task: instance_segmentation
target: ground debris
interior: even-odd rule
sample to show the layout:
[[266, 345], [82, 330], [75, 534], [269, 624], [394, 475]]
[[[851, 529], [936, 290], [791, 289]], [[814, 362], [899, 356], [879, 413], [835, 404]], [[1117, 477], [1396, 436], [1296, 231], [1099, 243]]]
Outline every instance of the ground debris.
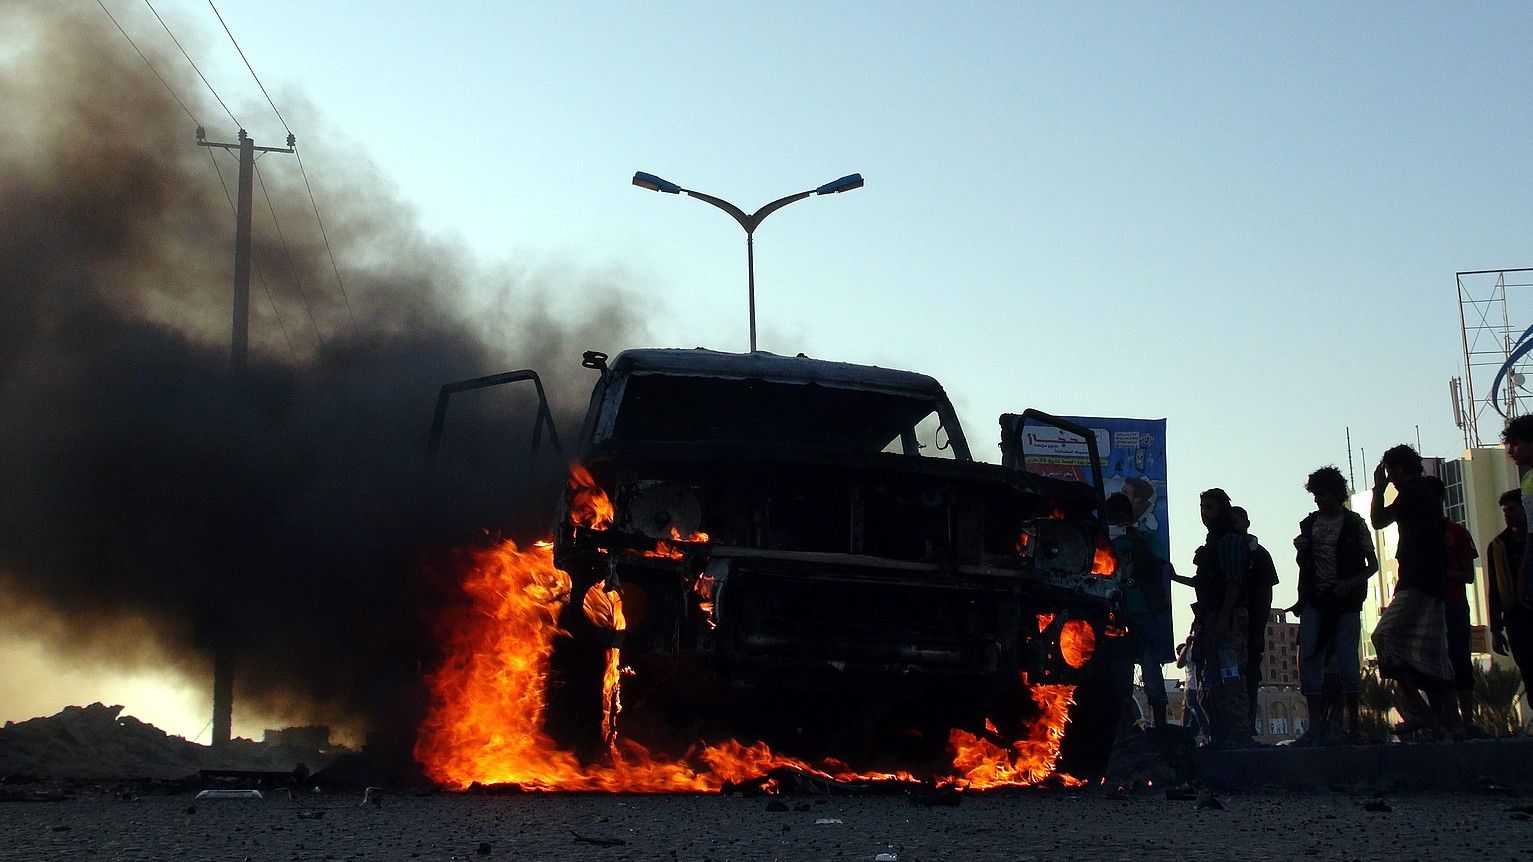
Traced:
[[1174, 787], [1167, 787], [1165, 791], [1165, 799], [1175, 801], [1193, 801], [1199, 798], [1198, 790], [1190, 784], [1184, 783]]
[[611, 847], [620, 846], [626, 846], [628, 842], [622, 839], [592, 836], [587, 836], [573, 830], [569, 830], [577, 843], [589, 844], [597, 846]]

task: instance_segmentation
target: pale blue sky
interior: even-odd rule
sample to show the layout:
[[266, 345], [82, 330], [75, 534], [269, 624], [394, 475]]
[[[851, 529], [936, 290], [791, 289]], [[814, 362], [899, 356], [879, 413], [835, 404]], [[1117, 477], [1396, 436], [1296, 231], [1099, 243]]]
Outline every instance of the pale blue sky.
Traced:
[[[327, 177], [345, 159], [370, 159], [433, 232], [456, 236], [488, 265], [514, 271], [611, 270], [647, 311], [649, 344], [744, 350], [746, 341], [744, 233], [724, 214], [697, 201], [632, 188], [630, 176], [640, 169], [753, 209], [777, 197], [860, 171], [866, 188], [798, 203], [774, 215], [756, 232], [758, 308], [762, 349], [927, 371], [945, 382], [979, 458], [998, 461], [996, 415], [1033, 406], [1061, 414], [1167, 417], [1174, 562], [1185, 569], [1201, 534], [1195, 493], [1214, 484], [1228, 489], [1277, 553], [1284, 599], [1293, 593], [1288, 541], [1311, 504], [1301, 485], [1311, 468], [1347, 462], [1344, 427], [1371, 457], [1420, 433], [1426, 455], [1455, 456], [1461, 447], [1446, 391], [1461, 361], [1454, 271], [1532, 265], [1529, 142], [1533, 137], [1533, 8], [1525, 4], [1400, 4], [422, 3], [223, 0], [220, 9], [299, 138], [323, 208]], [[157, 6], [258, 141], [278, 145], [283, 132], [203, 1], [159, 0]], [[138, 0], [105, 0], [137, 39], [165, 38]], [[229, 124], [204, 116], [215, 138]]]

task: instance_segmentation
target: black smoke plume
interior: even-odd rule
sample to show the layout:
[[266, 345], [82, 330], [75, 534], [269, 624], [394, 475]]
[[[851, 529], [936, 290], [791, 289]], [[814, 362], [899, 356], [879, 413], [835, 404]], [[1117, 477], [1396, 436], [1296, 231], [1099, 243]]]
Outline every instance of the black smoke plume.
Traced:
[[[0, 142], [0, 580], [4, 599], [55, 614], [67, 651], [99, 661], [141, 653], [142, 644], [113, 644], [129, 619], [193, 678], [207, 679], [210, 643], [229, 643], [238, 661], [236, 711], [254, 706], [296, 717], [409, 732], [408, 688], [429, 656], [428, 619], [449, 590], [431, 574], [446, 553], [486, 531], [533, 537], [547, 530], [558, 472], [524, 469], [533, 405], [526, 392], [463, 397], [453, 406], [443, 458], [431, 465], [423, 455], [438, 384], [524, 366], [543, 372], [565, 434], [590, 382], [579, 352], [631, 342], [635, 327], [613, 272], [579, 270], [508, 283], [489, 274], [457, 246], [425, 235], [406, 206], [349, 151], [345, 167], [309, 160], [341, 278], [333, 272], [292, 156], [274, 155], [257, 164], [280, 215], [280, 238], [257, 183], [250, 367], [244, 380], [231, 377], [229, 344], [234, 216], [207, 149], [194, 145], [192, 120], [97, 6], [38, 3], [5, 13], [15, 39], [0, 69], [0, 103], [9, 106]], [[223, 116], [194, 98], [200, 84], [183, 63], [142, 30], [136, 41], [199, 120]], [[216, 150], [225, 181], [234, 183], [235, 161]], [[209, 122], [209, 138], [233, 141], [234, 130]], [[554, 319], [561, 306], [581, 309], [568, 323]]]

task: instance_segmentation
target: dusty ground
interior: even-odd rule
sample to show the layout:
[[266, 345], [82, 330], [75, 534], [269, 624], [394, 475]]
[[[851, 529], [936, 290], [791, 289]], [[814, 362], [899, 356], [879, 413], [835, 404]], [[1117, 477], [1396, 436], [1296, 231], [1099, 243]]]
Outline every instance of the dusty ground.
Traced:
[[567, 796], [549, 795], [388, 797], [379, 806], [359, 805], [360, 794], [197, 802], [192, 813], [190, 794], [122, 799], [104, 794], [63, 801], [0, 803], [0, 860], [86, 859], [289, 860], [704, 860], [872, 860], [879, 854], [894, 854], [898, 860], [1055, 860], [1358, 859], [1420, 860], [1525, 859], [1533, 854], [1533, 819], [1511, 809], [1533, 802], [1533, 796], [1498, 793], [1387, 796], [1388, 813], [1364, 810], [1370, 797], [1339, 794], [1222, 794], [1223, 810], [1200, 810], [1194, 801], [1171, 801], [1158, 788], [1124, 795], [1097, 791], [964, 799], [959, 807], [918, 808], [902, 797], [785, 799], [790, 811], [769, 811], [766, 798]]

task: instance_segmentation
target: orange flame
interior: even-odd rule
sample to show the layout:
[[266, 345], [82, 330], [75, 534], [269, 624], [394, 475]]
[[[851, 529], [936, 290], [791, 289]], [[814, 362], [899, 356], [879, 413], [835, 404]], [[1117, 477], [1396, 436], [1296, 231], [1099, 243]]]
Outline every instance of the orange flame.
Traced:
[[673, 525], [670, 529], [670, 539], [660, 539], [653, 550], [642, 552], [641, 556], [659, 558], [680, 559], [685, 555], [680, 544], [705, 544], [711, 540], [706, 532], [695, 532], [685, 536], [681, 534], [678, 528]]
[[1065, 622], [1062, 627], [1060, 637], [1060, 652], [1066, 663], [1073, 668], [1079, 668], [1085, 665], [1093, 656], [1096, 646], [1096, 635], [1090, 624], [1086, 620], [1073, 619]]
[[1029, 689], [1040, 717], [1034, 721], [1027, 736], [1003, 748], [985, 739], [960, 730], [951, 731], [949, 745], [954, 751], [955, 778], [950, 781], [954, 787], [976, 789], [1035, 784], [1052, 774], [1056, 762], [1073, 698], [1074, 685], [1039, 685]]
[[[610, 752], [617, 743], [617, 718], [622, 709], [620, 691], [621, 672], [620, 663], [620, 648], [608, 647], [605, 651], [605, 660], [602, 683], [602, 738]], [[607, 588], [604, 583], [595, 583], [587, 590], [582, 603], [583, 613], [593, 625], [610, 631], [621, 632], [626, 630], [620, 590]]]
[[1117, 569], [1117, 560], [1116, 556], [1110, 547], [1104, 543], [1097, 546], [1093, 557], [1092, 574], [1107, 577], [1113, 576]]
[[705, 573], [698, 576], [693, 586], [693, 592], [697, 598], [697, 607], [705, 616], [706, 623], [711, 630], [718, 627], [713, 615], [715, 605], [713, 600], [715, 585], [715, 579], [712, 575]]
[[1055, 614], [1051, 613], [1039, 613], [1037, 616], [1039, 631], [1044, 632], [1055, 619]]
[[614, 509], [606, 491], [599, 486], [586, 468], [577, 462], [570, 465], [569, 494], [569, 515], [572, 523], [595, 530], [604, 530], [610, 528], [614, 519]]
[[[811, 763], [776, 753], [765, 744], [731, 741], [695, 748], [678, 760], [652, 753], [633, 741], [617, 738], [619, 651], [610, 649], [603, 687], [610, 699], [603, 729], [609, 743], [610, 761], [584, 767], [572, 753], [558, 749], [542, 728], [547, 674], [555, 636], [567, 636], [557, 628], [558, 615], [570, 596], [570, 578], [553, 566], [551, 546], [542, 542], [524, 550], [509, 541], [471, 554], [463, 586], [471, 604], [442, 622], [445, 661], [426, 677], [433, 700], [418, 733], [414, 753], [428, 777], [442, 785], [463, 788], [472, 783], [514, 783], [527, 789], [623, 792], [699, 792], [719, 790], [725, 783], [756, 780], [782, 766], [834, 781], [916, 780], [910, 773], [863, 773], [832, 760]], [[939, 784], [965, 789], [1033, 785], [1053, 772], [1073, 693], [1072, 686], [1049, 685], [1030, 688], [1038, 713], [1019, 740], [999, 742], [957, 730], [949, 732], [953, 766]], [[598, 584], [582, 597], [582, 608], [594, 624], [620, 631], [623, 625], [621, 595]]]

